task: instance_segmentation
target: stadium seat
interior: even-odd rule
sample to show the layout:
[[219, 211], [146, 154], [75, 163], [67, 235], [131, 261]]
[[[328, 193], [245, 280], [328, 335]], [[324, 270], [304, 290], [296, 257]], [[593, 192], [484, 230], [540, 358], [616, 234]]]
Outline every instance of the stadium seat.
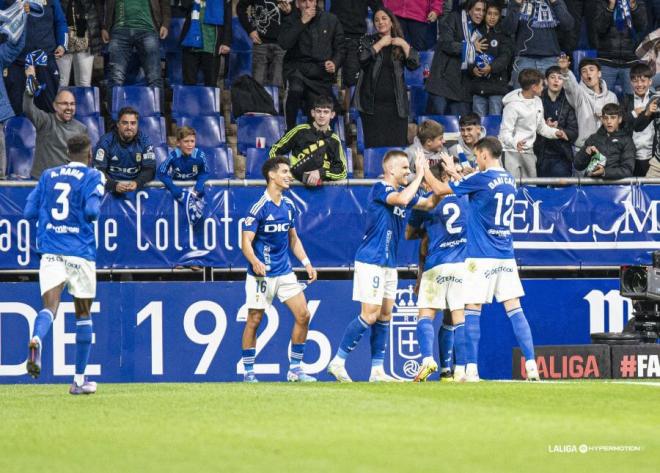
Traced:
[[159, 146], [155, 146], [154, 149], [155, 154], [156, 158], [156, 165], [159, 166], [166, 160], [169, 154], [170, 150], [166, 145], [161, 145]]
[[418, 116], [425, 114], [427, 109], [428, 95], [426, 91], [423, 86], [410, 86], [409, 91], [410, 117], [412, 121], [415, 121]]
[[166, 145], [167, 141], [167, 131], [165, 117], [153, 116], [155, 117], [139, 117], [139, 129], [149, 137], [153, 146], [157, 146]]
[[5, 137], [6, 147], [35, 148], [36, 130], [30, 121], [26, 117], [20, 116], [16, 116], [8, 119], [5, 123]]
[[77, 119], [87, 127], [88, 134], [93, 147], [95, 147], [98, 142], [99, 138], [105, 133], [105, 128], [103, 118], [99, 115], [88, 115], [90, 116], [77, 117]]
[[286, 131], [286, 126], [284, 118], [280, 116], [260, 115], [243, 115], [237, 119], [238, 139], [237, 147], [239, 152], [244, 153], [250, 147], [256, 147], [257, 138], [263, 138], [264, 142], [262, 147], [270, 147], [282, 137]]
[[185, 115], [193, 117], [196, 116], [211, 115], [221, 113], [220, 94], [220, 90], [215, 87], [195, 86], [173, 85], [172, 116], [174, 118]]
[[420, 67], [412, 71], [404, 68], [404, 76], [406, 85], [411, 86], [423, 86], [425, 79], [429, 73], [434, 53], [433, 49], [428, 51], [423, 51], [419, 52], [420, 60]]
[[420, 124], [426, 120], [434, 120], [443, 125], [446, 132], [452, 133], [459, 132], [459, 117], [451, 115], [421, 115], [417, 117], [417, 123]]
[[248, 51], [252, 51], [252, 41], [248, 34], [241, 25], [238, 17], [232, 17], [232, 32], [231, 51], [239, 51], [243, 52]]
[[261, 148], [248, 147], [246, 151], [245, 175], [246, 179], [263, 179], [261, 171], [262, 165], [268, 158], [268, 154], [271, 147]]
[[167, 37], [163, 40], [161, 40], [161, 50], [165, 53], [177, 52], [181, 53], [180, 37], [183, 26], [185, 19], [181, 17], [171, 17], [170, 23]]
[[357, 133], [356, 142], [356, 148], [359, 153], [363, 153], [365, 149], [364, 136], [363, 126], [361, 118], [358, 114], [355, 119], [356, 127], [356, 135]]
[[347, 178], [353, 178], [353, 165], [352, 150], [353, 149], [345, 147], [344, 149], [346, 160], [347, 174]]
[[233, 166], [233, 160], [231, 150], [224, 146], [211, 148], [203, 147], [200, 148], [206, 153], [207, 162], [208, 168], [209, 166], [210, 179], [225, 179], [233, 177], [234, 173]]
[[586, 49], [584, 50], [577, 50], [573, 51], [572, 63], [573, 69], [574, 74], [578, 80], [580, 80], [579, 65], [580, 61], [585, 58], [597, 58], [597, 51], [592, 49]]
[[177, 126], [190, 126], [196, 130], [196, 146], [203, 147], [216, 148], [225, 145], [226, 141], [225, 136], [225, 127], [224, 118], [218, 114], [213, 116], [199, 116], [195, 117], [181, 116], [177, 119]]
[[271, 85], [263, 87], [265, 88], [265, 89], [269, 94], [272, 97], [273, 101], [274, 107], [278, 114], [282, 114], [282, 111], [280, 110], [279, 91], [279, 87]]
[[6, 150], [8, 163], [7, 174], [11, 179], [29, 179], [34, 157], [34, 148], [13, 147], [7, 146]]
[[227, 80], [229, 86], [238, 77], [245, 74], [250, 75], [252, 74], [252, 51], [237, 51], [231, 50], [229, 57], [229, 64]]
[[161, 114], [160, 93], [160, 89], [155, 87], [139, 86], [117, 86], [112, 88], [111, 112], [112, 118], [116, 119], [117, 112], [123, 107], [130, 106], [138, 110], [141, 116], [158, 116]]
[[364, 149], [363, 156], [364, 178], [378, 178], [383, 175], [382, 163], [383, 157], [388, 150], [397, 149], [403, 150], [403, 148], [389, 147], [379, 147], [377, 148], [368, 148]]
[[498, 136], [502, 119], [501, 115], [490, 115], [482, 118], [481, 121], [482, 126], [484, 127], [488, 136]]
[[76, 118], [79, 117], [93, 115], [98, 115], [101, 113], [100, 106], [100, 100], [99, 89], [96, 87], [69, 87], [65, 89], [68, 90], [74, 95], [76, 103]]

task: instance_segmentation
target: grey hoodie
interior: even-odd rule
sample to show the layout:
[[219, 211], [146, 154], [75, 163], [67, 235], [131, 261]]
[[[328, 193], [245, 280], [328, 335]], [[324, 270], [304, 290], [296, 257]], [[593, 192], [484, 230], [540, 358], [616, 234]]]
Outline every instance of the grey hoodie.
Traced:
[[618, 99], [614, 93], [608, 90], [605, 81], [601, 79], [600, 83], [601, 87], [601, 93], [597, 94], [586, 86], [583, 82], [578, 83], [572, 71], [568, 70], [567, 74], [562, 74], [564, 79], [564, 88], [568, 102], [574, 109], [576, 114], [579, 130], [578, 137], [575, 143], [576, 147], [582, 147], [587, 138], [597, 132], [601, 125], [600, 117], [603, 106], [609, 103], [618, 103]]
[[417, 136], [415, 136], [412, 144], [405, 149], [405, 153], [407, 154], [410, 166], [410, 169], [413, 174], [416, 173], [415, 164], [415, 156], [416, 150], [421, 149], [425, 157], [429, 160], [440, 160], [441, 158], [440, 154], [443, 152], [448, 153], [447, 149], [443, 146], [441, 150], [437, 152], [429, 151], [423, 148], [422, 144]]
[[[459, 155], [463, 153], [470, 164], [472, 168], [476, 168], [476, 156], [474, 155], [474, 151], [467, 146], [459, 134], [458, 144], [452, 145], [449, 149], [449, 155], [461, 158]], [[482, 125], [480, 134], [478, 139], [484, 138], [486, 135], [486, 130]]]

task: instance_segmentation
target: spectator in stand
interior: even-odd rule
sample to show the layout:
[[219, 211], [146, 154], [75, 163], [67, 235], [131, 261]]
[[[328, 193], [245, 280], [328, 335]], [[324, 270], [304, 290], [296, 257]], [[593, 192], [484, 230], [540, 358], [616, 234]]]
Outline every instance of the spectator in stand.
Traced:
[[585, 10], [587, 6], [591, 6], [591, 0], [564, 0], [568, 12], [572, 15], [574, 27], [569, 30], [571, 31], [562, 31], [562, 34], [558, 38], [560, 50], [568, 55], [572, 55], [573, 51], [577, 49], [580, 40], [582, 24]]
[[220, 56], [229, 54], [231, 45], [232, 25], [232, 9], [231, 0], [185, 0], [182, 5], [189, 7], [183, 26], [180, 39], [182, 47], [182, 72], [184, 85], [197, 85], [198, 72], [202, 72], [204, 79], [204, 85], [208, 87], [217, 87], [218, 77], [220, 66]]
[[607, 84], [609, 90], [613, 90], [618, 82], [627, 94], [633, 93], [629, 78], [630, 67], [639, 61], [634, 52], [643, 36], [636, 34], [645, 31], [647, 23], [646, 9], [643, 0], [594, 0], [591, 30], [592, 34], [591, 42], [596, 48], [602, 72], [602, 77]]
[[270, 158], [291, 153], [290, 163], [291, 171], [295, 178], [309, 186], [315, 186], [322, 185], [323, 181], [345, 179], [347, 174], [347, 166], [344, 151], [344, 147], [338, 135], [331, 130], [331, 122], [335, 116], [333, 100], [329, 97], [322, 96], [317, 98], [311, 111], [312, 124], [306, 123], [297, 126], [283, 136], [271, 149], [269, 154]]
[[563, 86], [563, 78], [559, 66], [552, 66], [546, 70], [545, 76], [546, 88], [541, 97], [544, 113], [544, 118], [547, 125], [564, 131], [569, 141], [549, 139], [537, 134], [533, 149], [537, 159], [537, 177], [570, 177], [573, 173], [573, 145], [578, 135], [578, 126], [575, 112], [568, 102]]
[[125, 82], [129, 65], [135, 49], [149, 86], [163, 88], [163, 83], [161, 75], [160, 40], [167, 37], [170, 20], [170, 5], [169, 0], [106, 0], [105, 5], [105, 13], [103, 17], [101, 35], [104, 43], [109, 43], [108, 51], [109, 55], [110, 82], [112, 86], [121, 86]]
[[209, 177], [209, 170], [205, 153], [196, 146], [196, 131], [192, 127], [184, 126], [178, 129], [176, 134], [177, 142], [177, 148], [171, 151], [167, 159], [158, 167], [157, 174], [158, 178], [170, 192], [175, 200], [181, 204], [185, 203], [186, 192], [175, 184], [174, 180], [188, 181], [193, 180], [197, 181], [191, 191], [196, 198], [203, 198], [205, 191], [204, 186]]
[[[75, 97], [69, 90], [62, 90], [57, 94], [53, 106], [55, 113], [48, 113], [36, 107], [34, 100], [34, 88], [28, 85], [24, 92], [22, 107], [26, 116], [36, 128], [36, 141], [34, 157], [31, 173], [32, 179], [39, 179], [44, 170], [65, 164], [69, 162], [67, 142], [70, 138], [82, 134], [87, 135], [87, 128], [74, 118], [76, 107]], [[29, 85], [35, 74], [34, 66], [30, 66], [23, 71]]]
[[632, 177], [635, 164], [635, 146], [631, 136], [621, 129], [623, 115], [621, 107], [616, 103], [608, 103], [602, 109], [602, 125], [597, 132], [590, 136], [575, 156], [575, 167], [579, 170], [586, 170], [587, 177], [600, 177], [604, 179], [619, 179]]
[[472, 75], [471, 86], [473, 95], [472, 102], [472, 108], [474, 112], [483, 117], [490, 115], [502, 115], [502, 97], [509, 92], [509, 68], [513, 53], [513, 43], [509, 35], [501, 29], [500, 21], [501, 15], [501, 6], [494, 2], [487, 5], [484, 23], [484, 36], [486, 47], [478, 54], [474, 65], [471, 70]]
[[564, 81], [564, 88], [569, 104], [574, 108], [577, 117], [579, 133], [575, 145], [581, 148], [587, 138], [596, 132], [600, 127], [600, 119], [602, 107], [609, 103], [618, 103], [616, 95], [607, 89], [607, 85], [601, 77], [601, 67], [597, 60], [590, 58], [585, 58], [580, 61], [579, 67], [581, 78], [579, 85], [570, 67], [570, 59], [565, 55], [560, 55], [558, 62]]
[[660, 106], [659, 108], [660, 97], [656, 96], [649, 101], [644, 112], [638, 115], [633, 125], [634, 132], [643, 132], [649, 125], [653, 125], [653, 136], [651, 154], [652, 156], [648, 164], [649, 168], [645, 177], [660, 178]]
[[474, 147], [478, 141], [486, 136], [486, 132], [484, 128], [481, 124], [481, 117], [474, 113], [469, 113], [459, 118], [459, 127], [460, 135], [457, 144], [450, 147], [449, 154], [458, 158], [461, 166], [469, 166], [477, 170], [476, 157], [474, 151]]
[[282, 73], [282, 68], [285, 52], [277, 43], [281, 25], [286, 15], [291, 13], [292, 5], [287, 1], [253, 0], [239, 0], [236, 9], [239, 20], [242, 26], [249, 35], [253, 43], [252, 54], [252, 77], [263, 86], [268, 85], [283, 86]]
[[123, 107], [119, 112], [115, 130], [101, 136], [95, 150], [94, 157], [94, 166], [106, 175], [106, 191], [113, 193], [115, 196], [142, 189], [146, 183], [154, 179], [156, 162], [153, 146], [148, 136], [138, 129], [139, 113], [131, 107]]
[[284, 19], [278, 39], [279, 46], [286, 50], [283, 67], [283, 78], [286, 84], [287, 92], [285, 111], [287, 128], [291, 130], [296, 126], [297, 112], [302, 109], [304, 115], [308, 116], [315, 98], [322, 95], [333, 97], [332, 86], [335, 80], [335, 75], [345, 54], [343, 30], [336, 15], [317, 9], [316, 0], [296, 0], [296, 9]]
[[[5, 89], [4, 82], [0, 82], [0, 180], [7, 179], [7, 158], [5, 146], [5, 139], [4, 126], [6, 121], [15, 115]], [[26, 26], [23, 19], [18, 21], [23, 21], [22, 31], [15, 40], [8, 39], [0, 45], [0, 68], [3, 69], [15, 61], [25, 44], [26, 32]]]
[[486, 48], [486, 43], [481, 30], [486, 8], [486, 0], [468, 0], [460, 12], [454, 12], [442, 18], [439, 28], [440, 32], [428, 78], [425, 87], [429, 94], [429, 107], [434, 114], [443, 115], [449, 114], [462, 116], [469, 113], [472, 105], [469, 72], [475, 64], [476, 56], [481, 50]]
[[412, 174], [416, 173], [414, 162], [418, 152], [421, 151], [422, 155], [429, 161], [441, 162], [441, 153], [448, 153], [445, 143], [444, 136], [444, 126], [434, 120], [426, 120], [419, 125], [416, 136], [414, 137], [413, 142], [405, 151], [408, 157], [410, 165], [410, 170]]
[[380, 0], [333, 0], [330, 8], [330, 12], [336, 15], [340, 22], [344, 31], [345, 43], [345, 55], [342, 65], [342, 87], [347, 89], [356, 85], [360, 71], [359, 52], [360, 39], [367, 33], [367, 27], [366, 20], [368, 13], [368, 7], [373, 12], [383, 4]]
[[438, 27], [437, 20], [442, 15], [443, 9], [443, 0], [383, 0], [385, 7], [392, 11], [398, 20], [405, 39], [410, 45], [418, 51], [425, 51], [433, 48], [436, 44], [438, 40]]
[[633, 94], [625, 94], [622, 100], [623, 122], [623, 129], [627, 132], [632, 134], [636, 149], [636, 159], [635, 163], [634, 176], [639, 177], [643, 177], [647, 175], [652, 154], [654, 131], [650, 120], [645, 128], [639, 131], [635, 131], [635, 124], [638, 117], [644, 113], [654, 94], [650, 87], [652, 82], [653, 74], [650, 68], [647, 64], [637, 63], [630, 68], [630, 81], [632, 85]]
[[360, 43], [360, 58], [361, 70], [354, 98], [355, 105], [359, 112], [363, 125], [365, 146], [369, 148], [392, 146], [402, 147], [408, 145], [407, 132], [408, 126], [409, 106], [404, 76], [404, 67], [412, 71], [420, 66], [419, 53], [407, 43], [403, 37], [398, 21], [391, 11], [385, 8], [378, 8], [374, 14], [375, 34], [363, 36]]
[[545, 122], [542, 102], [540, 98], [542, 94], [544, 75], [536, 69], [523, 69], [518, 76], [522, 89], [516, 89], [505, 96], [503, 100], [504, 108], [499, 136], [504, 154], [504, 165], [508, 172], [516, 178], [532, 178], [537, 177], [537, 158], [534, 153], [533, 148], [537, 133], [549, 139], [561, 139], [569, 141], [563, 130], [551, 127]]
[[[23, 113], [23, 94], [25, 86], [25, 75], [26, 57], [31, 53], [37, 51], [43, 51], [44, 55], [40, 57], [35, 72], [37, 81], [42, 87], [34, 98], [34, 103], [37, 107], [46, 112], [54, 112], [53, 104], [59, 89], [59, 74], [56, 59], [60, 58], [66, 53], [67, 35], [67, 26], [66, 19], [59, 0], [53, 0], [42, 3], [43, 13], [28, 15], [26, 29], [25, 46], [13, 63], [3, 71], [6, 90], [13, 109], [16, 115]], [[62, 141], [64, 157], [67, 153], [66, 140]], [[24, 8], [29, 12], [29, 5], [26, 1]], [[45, 64], [41, 64], [41, 60], [45, 60]], [[8, 4], [14, 3], [9, 0]]]
[[96, 0], [61, 0], [62, 7], [65, 12], [68, 26], [68, 39], [67, 52], [61, 57], [56, 60], [60, 76], [59, 83], [61, 87], [69, 87], [72, 65], [74, 72], [75, 86], [84, 87], [90, 87], [94, 60], [95, 56], [101, 53], [102, 45], [100, 30], [100, 17], [103, 13], [101, 1]]
[[517, 76], [519, 71], [526, 69], [536, 69], [544, 73], [546, 69], [557, 63], [557, 59], [561, 52], [558, 40], [560, 34], [571, 33], [574, 27], [574, 19], [568, 11], [563, 0], [512, 0], [509, 4], [508, 12], [502, 23], [503, 30], [514, 34], [516, 43], [515, 50], [516, 57], [513, 66], [513, 83], [514, 89], [520, 87]]

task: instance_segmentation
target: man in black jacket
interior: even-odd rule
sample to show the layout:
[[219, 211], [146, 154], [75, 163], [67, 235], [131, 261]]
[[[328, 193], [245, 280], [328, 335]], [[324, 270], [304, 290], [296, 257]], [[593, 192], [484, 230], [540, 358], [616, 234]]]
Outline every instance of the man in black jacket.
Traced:
[[646, 108], [655, 95], [651, 87], [653, 77], [653, 73], [648, 65], [644, 63], [640, 63], [633, 65], [630, 69], [630, 81], [633, 90], [633, 94], [625, 94], [621, 102], [623, 114], [623, 127], [626, 132], [631, 134], [636, 147], [636, 159], [635, 163], [634, 176], [639, 177], [643, 177], [647, 174], [652, 156], [654, 133], [653, 125], [649, 122], [645, 128], [638, 130], [634, 129], [637, 118], [645, 112]]
[[575, 112], [568, 102], [563, 87], [563, 77], [559, 66], [552, 66], [546, 70], [545, 76], [546, 88], [541, 96], [544, 112], [544, 118], [549, 126], [564, 130], [569, 141], [559, 140], [550, 140], [538, 134], [534, 144], [534, 153], [537, 158], [537, 177], [571, 177], [573, 170], [573, 145], [578, 135], [578, 126]]
[[287, 89], [285, 110], [287, 129], [295, 128], [298, 110], [302, 109], [304, 114], [308, 115], [315, 98], [322, 95], [333, 97], [332, 85], [337, 71], [344, 56], [344, 40], [343, 29], [336, 16], [328, 12], [317, 11], [316, 0], [296, 0], [296, 8], [284, 21], [277, 41], [286, 52], [284, 59], [283, 74]]
[[651, 124], [654, 131], [652, 147], [652, 156], [648, 163], [649, 167], [645, 177], [660, 178], [660, 109], [659, 105], [660, 101], [660, 97], [655, 97], [650, 100], [646, 107], [645, 111], [637, 116], [632, 129], [637, 132], [643, 131]]
[[575, 157], [575, 168], [579, 170], [586, 170], [587, 177], [600, 177], [604, 179], [619, 179], [632, 177], [635, 164], [635, 146], [630, 136], [620, 128], [623, 116], [620, 105], [613, 103], [603, 106], [601, 119], [602, 125], [597, 132], [589, 137]]

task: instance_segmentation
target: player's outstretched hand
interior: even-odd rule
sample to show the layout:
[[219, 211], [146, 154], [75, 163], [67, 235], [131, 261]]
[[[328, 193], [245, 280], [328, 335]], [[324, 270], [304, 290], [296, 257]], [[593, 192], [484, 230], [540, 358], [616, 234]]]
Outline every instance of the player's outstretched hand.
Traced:
[[309, 279], [307, 281], [309, 285], [317, 280], [317, 272], [315, 268], [310, 264], [309, 264], [305, 266]]
[[415, 165], [416, 177], [421, 179], [424, 173], [426, 166], [426, 159], [423, 154], [422, 150], [418, 148], [415, 151]]
[[256, 262], [252, 263], [252, 268], [255, 275], [260, 276], [266, 276], [266, 267], [262, 262], [257, 260]]

